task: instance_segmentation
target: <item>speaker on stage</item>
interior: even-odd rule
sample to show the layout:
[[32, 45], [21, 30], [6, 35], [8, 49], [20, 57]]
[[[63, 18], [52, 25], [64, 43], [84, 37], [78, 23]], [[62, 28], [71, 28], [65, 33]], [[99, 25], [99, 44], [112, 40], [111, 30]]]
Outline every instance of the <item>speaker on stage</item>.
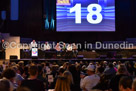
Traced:
[[11, 55], [10, 58], [11, 59], [17, 59], [19, 58], [15, 55]]

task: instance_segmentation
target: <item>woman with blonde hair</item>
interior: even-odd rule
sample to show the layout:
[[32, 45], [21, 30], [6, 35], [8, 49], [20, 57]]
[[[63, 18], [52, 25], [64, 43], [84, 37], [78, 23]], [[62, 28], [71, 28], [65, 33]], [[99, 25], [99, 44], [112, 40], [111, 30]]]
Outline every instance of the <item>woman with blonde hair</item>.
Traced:
[[64, 77], [58, 77], [55, 88], [55, 91], [70, 91], [70, 88], [69, 83], [68, 83], [66, 78]]
[[66, 71], [63, 73], [63, 76], [67, 79], [68, 85], [69, 83], [70, 89], [71, 91], [75, 91], [75, 87], [72, 74], [70, 73], [72, 72]]
[[73, 77], [71, 73], [72, 72], [66, 71], [63, 73], [63, 75], [67, 80], [70, 86], [74, 84], [73, 79]]

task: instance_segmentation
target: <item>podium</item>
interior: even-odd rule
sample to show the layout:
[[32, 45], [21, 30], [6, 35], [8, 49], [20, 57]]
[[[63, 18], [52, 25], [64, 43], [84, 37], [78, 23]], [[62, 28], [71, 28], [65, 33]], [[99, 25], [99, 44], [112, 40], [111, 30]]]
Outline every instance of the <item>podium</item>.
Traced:
[[32, 48], [31, 51], [31, 57], [34, 58], [38, 58], [38, 48]]

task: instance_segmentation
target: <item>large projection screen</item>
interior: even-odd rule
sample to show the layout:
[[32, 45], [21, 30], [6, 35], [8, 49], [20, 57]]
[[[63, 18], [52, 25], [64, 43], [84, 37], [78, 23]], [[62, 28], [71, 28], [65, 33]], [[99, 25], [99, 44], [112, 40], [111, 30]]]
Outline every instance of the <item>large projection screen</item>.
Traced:
[[57, 0], [56, 7], [56, 15], [57, 19], [56, 24], [57, 29], [55, 30], [58, 32], [89, 32], [87, 31], [94, 32], [114, 32], [115, 30], [115, 0]]

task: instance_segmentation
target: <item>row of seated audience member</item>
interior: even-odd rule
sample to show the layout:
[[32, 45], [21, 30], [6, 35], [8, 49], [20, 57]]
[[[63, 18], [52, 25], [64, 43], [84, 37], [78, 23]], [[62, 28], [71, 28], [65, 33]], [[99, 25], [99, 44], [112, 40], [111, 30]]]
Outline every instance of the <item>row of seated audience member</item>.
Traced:
[[3, 63], [0, 67], [0, 78], [1, 76], [0, 83], [0, 91], [136, 91], [136, 82], [135, 78], [136, 68], [136, 63], [134, 62], [127, 62], [121, 63], [120, 61], [116, 62], [108, 62], [104, 61], [98, 62], [89, 62], [91, 63], [79, 61], [81, 62], [66, 62], [62, 65], [59, 65], [55, 63], [51, 63], [47, 62], [39, 63], [30, 62], [26, 65], [23, 64], [25, 63], [21, 61], [17, 64], [13, 62], [11, 63], [7, 63], [3, 62]]

